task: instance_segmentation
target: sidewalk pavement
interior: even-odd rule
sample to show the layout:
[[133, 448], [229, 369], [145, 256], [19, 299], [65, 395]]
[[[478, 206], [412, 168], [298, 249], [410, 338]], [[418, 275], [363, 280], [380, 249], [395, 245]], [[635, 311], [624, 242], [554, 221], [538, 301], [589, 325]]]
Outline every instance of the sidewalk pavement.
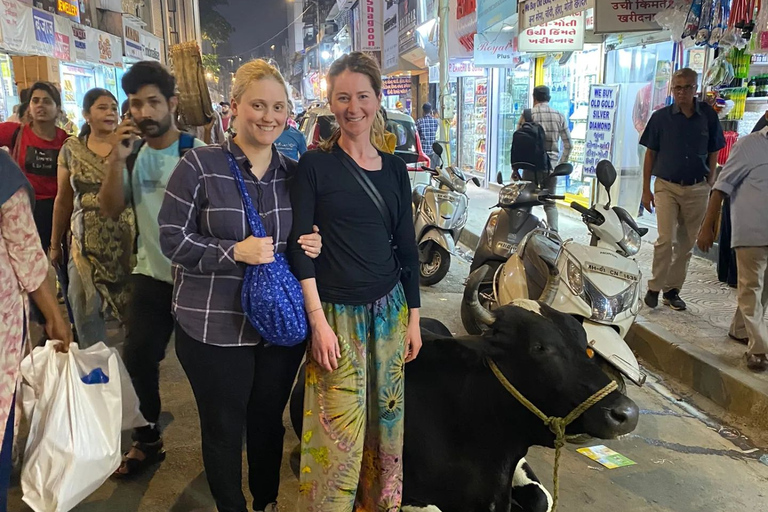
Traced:
[[[747, 369], [744, 356], [745, 346], [731, 340], [727, 335], [729, 326], [736, 307], [736, 290], [718, 281], [715, 264], [707, 259], [694, 256], [690, 264], [687, 282], [680, 295], [688, 305], [687, 311], [677, 312], [661, 305], [653, 311], [643, 305], [635, 324], [627, 336], [628, 343], [645, 364], [671, 376], [715, 403], [753, 428], [768, 430], [768, 373], [756, 374]], [[481, 189], [473, 186], [468, 188], [470, 203], [467, 224], [460, 241], [474, 251], [491, 209], [497, 202], [499, 188]], [[564, 239], [572, 238], [581, 243], [589, 244], [589, 233], [576, 212], [564, 207], [560, 207], [560, 234]], [[644, 223], [650, 229], [636, 258], [642, 270], [644, 286], [650, 274], [653, 252], [653, 243], [657, 237], [655, 226]], [[533, 212], [543, 219], [543, 209], [537, 207]]]

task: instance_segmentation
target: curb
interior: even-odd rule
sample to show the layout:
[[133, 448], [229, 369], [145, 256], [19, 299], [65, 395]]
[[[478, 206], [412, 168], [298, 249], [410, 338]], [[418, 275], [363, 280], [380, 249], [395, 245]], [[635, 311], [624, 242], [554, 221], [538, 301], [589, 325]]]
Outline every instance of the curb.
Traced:
[[[768, 386], [745, 371], [688, 342], [639, 314], [627, 336], [626, 340], [630, 347], [647, 365], [676, 379], [689, 388], [701, 394], [731, 414], [737, 416], [749, 426], [768, 432]], [[459, 242], [474, 251], [479, 241], [479, 235], [465, 229], [460, 236]]]
[[768, 387], [761, 381], [742, 370], [734, 367], [716, 356], [677, 336], [660, 326], [639, 315], [625, 339], [632, 350], [647, 364], [671, 376], [745, 422], [749, 426], [764, 431], [768, 430]]

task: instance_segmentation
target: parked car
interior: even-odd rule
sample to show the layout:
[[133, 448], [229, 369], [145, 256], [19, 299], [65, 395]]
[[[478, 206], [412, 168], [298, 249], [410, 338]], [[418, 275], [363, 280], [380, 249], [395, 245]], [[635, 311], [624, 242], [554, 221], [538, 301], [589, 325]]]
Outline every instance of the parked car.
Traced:
[[[397, 139], [395, 154], [405, 161], [409, 171], [416, 171], [425, 166], [429, 165], [429, 157], [424, 153], [414, 120], [406, 114], [396, 111], [388, 110], [387, 130], [395, 135]], [[329, 138], [337, 126], [334, 114], [326, 107], [319, 107], [308, 110], [299, 128], [306, 138], [308, 149], [315, 149], [321, 140]]]

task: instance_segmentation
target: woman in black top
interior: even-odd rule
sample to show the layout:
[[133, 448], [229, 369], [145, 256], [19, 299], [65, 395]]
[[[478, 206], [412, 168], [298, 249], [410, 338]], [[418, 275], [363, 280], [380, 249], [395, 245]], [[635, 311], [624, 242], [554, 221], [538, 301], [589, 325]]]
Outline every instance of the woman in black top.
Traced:
[[[335, 61], [328, 75], [330, 105], [340, 128], [317, 150], [303, 154], [291, 190], [294, 219], [289, 249], [293, 269], [302, 284], [312, 335], [307, 371], [303, 429], [299, 510], [350, 511], [354, 507], [364, 510], [398, 510], [401, 501], [403, 423], [404, 363], [415, 359], [421, 346], [419, 315], [418, 258], [412, 219], [410, 185], [404, 161], [383, 151], [385, 129], [379, 110], [382, 86], [380, 69], [373, 59], [357, 51]], [[313, 263], [295, 241], [314, 222], [323, 233], [323, 252]], [[366, 175], [383, 199], [386, 207], [381, 212], [354, 174]]]

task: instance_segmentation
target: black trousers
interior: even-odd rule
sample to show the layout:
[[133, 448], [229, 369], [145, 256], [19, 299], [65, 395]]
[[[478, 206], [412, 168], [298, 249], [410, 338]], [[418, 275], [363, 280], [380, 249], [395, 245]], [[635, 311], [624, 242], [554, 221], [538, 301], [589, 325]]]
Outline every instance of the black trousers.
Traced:
[[277, 500], [285, 430], [282, 418], [297, 372], [305, 351], [305, 343], [292, 347], [239, 346], [221, 347], [202, 343], [190, 337], [176, 324], [176, 352], [193, 389], [200, 416], [203, 460], [209, 486], [219, 512], [247, 512], [247, 506], [242, 490], [242, 437], [245, 430], [249, 471], [249, 486], [253, 499], [253, 510], [264, 510], [265, 506]]
[[174, 320], [172, 314], [172, 299], [173, 285], [139, 274], [135, 274], [131, 276], [132, 289], [126, 322], [126, 333], [123, 358], [139, 400], [141, 413], [153, 426], [136, 429], [133, 434], [133, 440], [148, 443], [156, 442], [161, 436], [156, 425], [161, 409], [159, 390], [159, 366], [164, 357], [174, 326]]

